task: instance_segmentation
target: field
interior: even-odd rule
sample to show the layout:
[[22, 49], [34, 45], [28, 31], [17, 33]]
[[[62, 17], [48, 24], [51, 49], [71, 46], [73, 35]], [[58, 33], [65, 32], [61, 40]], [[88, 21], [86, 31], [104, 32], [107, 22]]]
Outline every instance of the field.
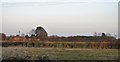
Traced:
[[4, 47], [3, 46], [2, 51], [3, 60], [13, 60], [15, 59], [20, 60], [24, 59], [22, 60], [117, 60], [118, 58], [118, 50], [116, 49], [88, 49], [72, 48], [49, 48], [33, 47]]

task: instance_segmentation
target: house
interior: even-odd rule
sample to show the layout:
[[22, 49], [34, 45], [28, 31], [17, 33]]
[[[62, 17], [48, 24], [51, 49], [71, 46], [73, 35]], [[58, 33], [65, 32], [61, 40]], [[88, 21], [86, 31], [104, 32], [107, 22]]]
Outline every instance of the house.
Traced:
[[36, 37], [38, 39], [40, 39], [40, 41], [44, 41], [47, 40], [48, 34], [47, 33], [43, 27], [39, 26], [40, 27], [37, 27], [35, 31]]
[[6, 35], [4, 33], [0, 33], [0, 40], [5, 40], [6, 39]]

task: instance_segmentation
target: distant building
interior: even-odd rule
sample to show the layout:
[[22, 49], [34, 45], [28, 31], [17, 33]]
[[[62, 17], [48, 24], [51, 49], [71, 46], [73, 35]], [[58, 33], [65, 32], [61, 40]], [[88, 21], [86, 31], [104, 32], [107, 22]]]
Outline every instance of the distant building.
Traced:
[[20, 36], [18, 35], [17, 35], [13, 37], [12, 41], [14, 42], [18, 41], [18, 42], [22, 41]]
[[38, 27], [37, 27], [35, 31], [36, 37], [38, 39], [42, 40], [43, 41], [47, 39], [48, 35], [44, 28], [40, 26]]
[[17, 35], [15, 36], [13, 36], [12, 39], [13, 42], [25, 42], [29, 40], [25, 39], [27, 38], [22, 36]]
[[0, 33], [0, 40], [5, 40], [6, 39], [6, 35], [4, 33]]

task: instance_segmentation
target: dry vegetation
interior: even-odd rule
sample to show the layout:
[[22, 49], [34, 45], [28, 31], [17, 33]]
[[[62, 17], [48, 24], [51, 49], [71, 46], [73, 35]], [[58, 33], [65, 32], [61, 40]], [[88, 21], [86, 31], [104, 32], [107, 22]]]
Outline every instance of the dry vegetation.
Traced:
[[2, 46], [4, 47], [13, 46], [17, 46], [30, 47], [45, 47], [52, 48], [50, 47], [59, 48], [83, 48], [87, 49], [85, 48], [96, 49], [118, 49], [118, 46], [120, 43], [116, 41], [110, 42], [102, 41], [104, 42], [2, 42]]
[[2, 54], [3, 58], [3, 60], [17, 60], [15, 59], [20, 60], [117, 60], [118, 58], [118, 50], [116, 49], [87, 49], [71, 48], [48, 48], [32, 47], [3, 47], [2, 50], [3, 54], [2, 52], [3, 56]]

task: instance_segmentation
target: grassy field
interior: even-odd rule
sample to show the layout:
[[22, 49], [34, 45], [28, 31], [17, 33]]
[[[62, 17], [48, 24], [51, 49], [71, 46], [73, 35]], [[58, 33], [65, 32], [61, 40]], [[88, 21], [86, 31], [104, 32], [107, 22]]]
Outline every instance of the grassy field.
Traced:
[[2, 53], [3, 59], [10, 59], [10, 60], [14, 59], [23, 60], [21, 59], [30, 60], [42, 60], [40, 59], [47, 60], [114, 60], [118, 59], [118, 50], [116, 49], [87, 49], [71, 48], [39, 48], [35, 47], [37, 48], [31, 47], [3, 47], [2, 49]]

